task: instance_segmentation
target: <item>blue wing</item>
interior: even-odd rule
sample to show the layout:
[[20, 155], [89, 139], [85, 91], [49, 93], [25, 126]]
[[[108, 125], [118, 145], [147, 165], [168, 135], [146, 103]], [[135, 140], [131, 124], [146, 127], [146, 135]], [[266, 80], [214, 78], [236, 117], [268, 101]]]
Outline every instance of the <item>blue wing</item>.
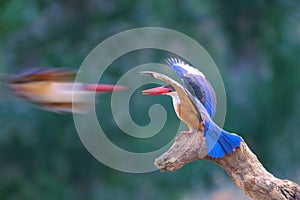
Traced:
[[207, 111], [210, 117], [213, 118], [214, 115], [216, 110], [216, 95], [214, 90], [210, 83], [206, 78], [202, 72], [178, 59], [171, 58], [166, 60], [169, 65], [174, 69], [178, 76], [182, 79], [184, 84], [189, 92], [194, 96], [203, 104]]

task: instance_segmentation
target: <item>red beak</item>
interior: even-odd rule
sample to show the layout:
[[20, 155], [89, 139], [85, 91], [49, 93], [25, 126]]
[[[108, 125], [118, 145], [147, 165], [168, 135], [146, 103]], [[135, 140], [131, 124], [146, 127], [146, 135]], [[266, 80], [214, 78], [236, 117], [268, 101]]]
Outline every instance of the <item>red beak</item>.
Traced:
[[147, 90], [143, 90], [142, 93], [144, 95], [149, 96], [158, 95], [165, 94], [169, 92], [170, 92], [170, 88], [166, 88], [165, 86], [161, 86], [161, 87], [152, 88]]
[[104, 92], [108, 92], [116, 90], [124, 90], [128, 88], [125, 86], [118, 85], [102, 84], [85, 84], [84, 86], [84, 90], [89, 91]]

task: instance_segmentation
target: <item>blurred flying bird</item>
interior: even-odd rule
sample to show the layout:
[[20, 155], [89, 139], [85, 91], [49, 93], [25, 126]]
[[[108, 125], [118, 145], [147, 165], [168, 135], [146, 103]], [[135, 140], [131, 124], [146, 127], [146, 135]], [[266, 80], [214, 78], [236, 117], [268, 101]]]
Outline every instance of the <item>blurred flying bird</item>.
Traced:
[[30, 102], [42, 109], [59, 113], [69, 113], [73, 112], [78, 113], [83, 113], [87, 111], [92, 102], [91, 97], [92, 92], [109, 92], [115, 90], [122, 90], [127, 88], [123, 86], [104, 84], [95, 84], [75, 83], [72, 78], [76, 72], [62, 68], [41, 68], [37, 69], [31, 69], [16, 75], [10, 75], [5, 78], [4, 82], [17, 96]]
[[179, 118], [188, 125], [189, 131], [198, 130], [203, 131], [204, 133], [208, 155], [213, 158], [222, 158], [226, 153], [231, 154], [236, 148], [240, 146], [241, 138], [222, 129], [212, 120], [213, 114], [214, 116], [216, 103], [214, 90], [204, 76], [201, 76], [202, 73], [196, 69], [186, 64], [179, 60], [172, 60], [174, 67], [173, 68], [188, 86], [184, 87], [175, 81], [165, 75], [154, 72], [142, 72], [142, 74], [146, 74], [163, 81], [169, 84], [169, 85], [154, 88], [142, 91], [144, 95], [156, 95], [163, 94], [171, 96], [173, 101], [173, 105], [176, 113]]

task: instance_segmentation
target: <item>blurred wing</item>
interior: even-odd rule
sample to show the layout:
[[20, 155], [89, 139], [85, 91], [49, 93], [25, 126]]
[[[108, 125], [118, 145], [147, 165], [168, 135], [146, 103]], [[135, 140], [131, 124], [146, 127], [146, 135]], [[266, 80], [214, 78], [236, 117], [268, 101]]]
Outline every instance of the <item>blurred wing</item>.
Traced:
[[63, 68], [57, 69], [59, 68], [45, 68], [47, 69], [41, 68], [37, 68], [33, 69], [30, 69], [26, 71], [19, 74], [15, 75], [9, 77], [6, 82], [9, 84], [15, 84], [31, 82], [46, 81], [58, 81], [63, 82], [72, 80], [72, 78], [75, 74], [75, 71], [69, 70]]
[[211, 118], [213, 118], [214, 115], [216, 110], [216, 94], [212, 86], [208, 80], [206, 78], [204, 74], [197, 69], [185, 63], [179, 59], [174, 58], [170, 58], [165, 61], [175, 70], [175, 71], [179, 77], [183, 80], [184, 84], [189, 92], [197, 98], [203, 105], [205, 107]]
[[191, 126], [194, 127], [199, 127], [199, 123], [202, 124], [204, 123], [201, 113], [196, 101], [189, 91], [188, 91], [182, 86], [177, 82], [165, 75], [156, 72], [148, 71], [139, 72], [142, 74], [148, 75], [161, 80], [173, 86], [176, 91], [178, 94], [182, 108], [181, 114], [186, 116], [182, 118], [188, 119], [190, 120], [186, 120], [191, 124], [195, 124]]

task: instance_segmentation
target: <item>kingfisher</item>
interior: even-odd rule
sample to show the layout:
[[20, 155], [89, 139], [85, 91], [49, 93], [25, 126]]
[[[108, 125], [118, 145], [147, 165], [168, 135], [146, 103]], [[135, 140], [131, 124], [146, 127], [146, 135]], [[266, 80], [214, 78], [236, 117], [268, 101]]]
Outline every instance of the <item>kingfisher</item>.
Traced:
[[168, 62], [178, 75], [183, 81], [186, 87], [182, 86], [177, 82], [164, 75], [154, 72], [141, 72], [168, 83], [167, 85], [142, 91], [144, 95], [158, 95], [162, 94], [171, 96], [173, 101], [174, 110], [179, 118], [188, 125], [189, 133], [193, 132], [195, 130], [203, 131], [204, 133], [208, 155], [213, 158], [221, 158], [225, 156], [225, 154], [231, 154], [235, 149], [239, 147], [242, 140], [239, 136], [229, 133], [218, 126], [212, 119], [215, 113], [216, 101], [216, 96], [212, 86], [201, 72], [191, 66], [184, 63], [178, 59], [169, 59]]
[[63, 68], [34, 68], [16, 75], [11, 75], [5, 78], [5, 84], [19, 97], [32, 103], [38, 107], [45, 110], [58, 113], [85, 113], [91, 104], [90, 95], [94, 92], [108, 92], [116, 90], [123, 90], [127, 88], [120, 85], [98, 84], [75, 83], [72, 79], [76, 72], [74, 71]]

